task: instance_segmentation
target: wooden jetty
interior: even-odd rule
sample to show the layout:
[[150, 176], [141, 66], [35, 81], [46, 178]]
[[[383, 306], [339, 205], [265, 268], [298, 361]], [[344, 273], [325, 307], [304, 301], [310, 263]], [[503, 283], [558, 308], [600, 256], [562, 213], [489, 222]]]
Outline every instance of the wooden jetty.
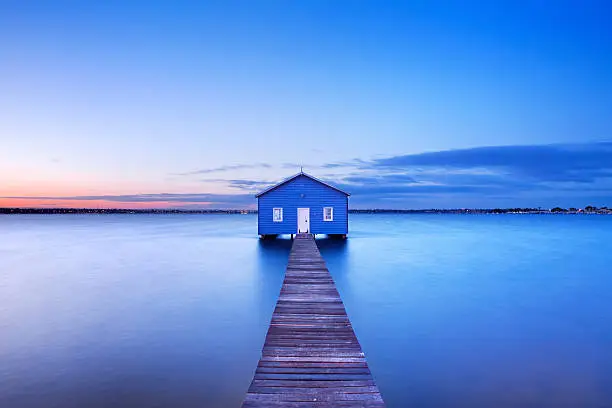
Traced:
[[363, 352], [354, 332], [332, 278], [312, 236], [308, 234], [297, 234], [292, 247], [284, 281], [272, 318], [258, 366], [242, 407], [385, 407], [384, 402], [371, 374]]

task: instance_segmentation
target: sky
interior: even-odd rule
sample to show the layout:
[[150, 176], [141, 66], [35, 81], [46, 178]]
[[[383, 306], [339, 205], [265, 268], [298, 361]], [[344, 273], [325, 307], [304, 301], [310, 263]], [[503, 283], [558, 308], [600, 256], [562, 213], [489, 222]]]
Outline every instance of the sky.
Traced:
[[272, 1], [41, 1], [5, 0], [0, 3], [0, 207], [165, 208], [255, 208], [254, 193], [301, 170], [350, 191], [352, 208], [472, 208], [612, 205], [612, 6], [606, 1], [391, 1], [343, 0]]

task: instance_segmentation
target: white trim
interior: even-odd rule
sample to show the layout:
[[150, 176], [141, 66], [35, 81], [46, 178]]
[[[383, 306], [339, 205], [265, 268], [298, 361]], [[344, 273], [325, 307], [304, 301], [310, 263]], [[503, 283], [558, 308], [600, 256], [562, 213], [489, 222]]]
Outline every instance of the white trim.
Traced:
[[[333, 221], [333, 207], [324, 207], [323, 210], [323, 221], [328, 222]], [[330, 217], [327, 217], [326, 215], [326, 211], [329, 210], [330, 214], [329, 213]]]
[[[277, 207], [275, 208], [273, 208], [273, 222], [283, 222], [283, 208]], [[276, 217], [277, 210], [279, 213], [279, 217]]]

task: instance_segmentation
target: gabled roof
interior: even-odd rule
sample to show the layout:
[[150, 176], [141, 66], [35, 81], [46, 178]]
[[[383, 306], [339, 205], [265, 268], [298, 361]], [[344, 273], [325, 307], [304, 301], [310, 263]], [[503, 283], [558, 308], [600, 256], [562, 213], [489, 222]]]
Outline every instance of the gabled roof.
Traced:
[[258, 198], [283, 185], [290, 182], [299, 177], [302, 176], [306, 177], [314, 181], [323, 185], [346, 195], [346, 196], [350, 196], [349, 193], [342, 190], [327, 183], [312, 176], [303, 172], [300, 172], [266, 189], [255, 195]]

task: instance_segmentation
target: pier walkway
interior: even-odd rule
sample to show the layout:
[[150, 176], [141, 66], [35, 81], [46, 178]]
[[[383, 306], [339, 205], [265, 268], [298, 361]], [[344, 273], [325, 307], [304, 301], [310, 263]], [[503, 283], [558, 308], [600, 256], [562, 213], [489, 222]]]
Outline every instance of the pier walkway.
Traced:
[[263, 349], [253, 380], [243, 403], [243, 407], [384, 407], [384, 403], [369, 369], [363, 352], [354, 332], [332, 278], [312, 236], [308, 234], [299, 234], [294, 241], [291, 251], [284, 281], [272, 318]]

